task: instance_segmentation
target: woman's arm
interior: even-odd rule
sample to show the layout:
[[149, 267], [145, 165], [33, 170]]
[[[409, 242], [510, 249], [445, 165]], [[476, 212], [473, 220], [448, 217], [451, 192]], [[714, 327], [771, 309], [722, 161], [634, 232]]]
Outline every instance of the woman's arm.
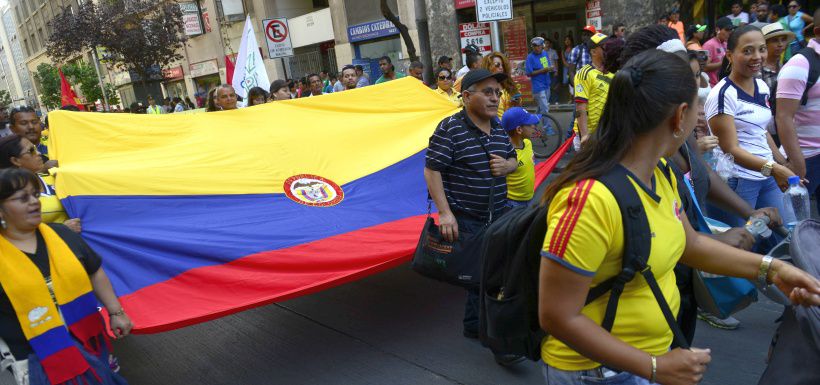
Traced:
[[806, 24], [810, 24], [814, 22], [813, 17], [804, 12], [802, 12], [801, 18]]
[[780, 151], [773, 139], [770, 133], [767, 131], [766, 135], [767, 137], [767, 142], [772, 152], [774, 161], [779, 164], [785, 165], [789, 162], [786, 158]]
[[123, 311], [123, 309], [103, 268], [101, 266], [97, 271], [90, 276], [91, 283], [95, 294], [98, 299], [105, 307], [109, 314], [110, 320], [111, 331], [115, 338], [121, 338], [127, 336], [130, 332], [133, 326], [131, 320]]
[[[547, 258], [542, 258], [540, 271], [539, 304], [539, 318], [542, 328], [582, 355], [606, 366], [627, 371], [647, 379], [651, 377], [652, 363], [650, 355], [623, 342], [581, 313], [592, 279], [577, 273]], [[684, 350], [678, 348], [657, 358], [657, 382], [666, 384], [693, 383], [699, 381], [710, 359], [709, 352], [700, 349]]]
[[[686, 245], [681, 262], [693, 268], [715, 274], [745, 278], [753, 281], [757, 281], [762, 262], [763, 256], [732, 247], [697, 232], [691, 226], [686, 217], [681, 216], [686, 234]], [[767, 281], [772, 282], [784, 293], [788, 295], [793, 303], [805, 306], [820, 306], [820, 281], [801, 270], [779, 260], [774, 260], [768, 270]]]

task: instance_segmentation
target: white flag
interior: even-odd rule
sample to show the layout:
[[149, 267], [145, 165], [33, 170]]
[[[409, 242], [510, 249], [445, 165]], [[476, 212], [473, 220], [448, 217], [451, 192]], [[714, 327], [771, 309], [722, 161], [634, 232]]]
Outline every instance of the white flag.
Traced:
[[233, 76], [232, 81], [236, 94], [246, 99], [250, 89], [257, 86], [266, 89], [271, 85], [261, 56], [253, 28], [251, 22], [251, 18], [247, 16], [243, 32], [239, 53], [236, 60], [235, 70]]

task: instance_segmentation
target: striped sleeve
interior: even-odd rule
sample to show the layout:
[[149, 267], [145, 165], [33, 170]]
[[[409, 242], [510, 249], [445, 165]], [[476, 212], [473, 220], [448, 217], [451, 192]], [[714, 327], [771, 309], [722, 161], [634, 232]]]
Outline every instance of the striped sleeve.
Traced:
[[776, 98], [793, 99], [801, 99], [805, 90], [807, 82], [809, 70], [809, 64], [807, 59], [802, 55], [799, 54], [792, 57], [784, 66], [781, 70], [778, 76], [777, 91]]
[[585, 276], [593, 277], [610, 249], [613, 230], [612, 206], [617, 210], [617, 203], [607, 189], [592, 179], [577, 182], [574, 186], [563, 188], [552, 201], [548, 217], [548, 229], [541, 255], [558, 263], [572, 271]]
[[430, 138], [425, 157], [425, 166], [430, 169], [436, 171], [443, 171], [449, 167], [453, 162], [454, 144], [449, 131], [447, 123], [450, 117], [441, 122]]

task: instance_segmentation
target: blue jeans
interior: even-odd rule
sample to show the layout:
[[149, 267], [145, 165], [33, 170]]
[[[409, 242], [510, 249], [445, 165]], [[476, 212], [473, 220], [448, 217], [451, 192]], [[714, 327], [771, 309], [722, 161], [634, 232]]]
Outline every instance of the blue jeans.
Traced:
[[547, 89], [542, 91], [537, 92], [533, 92], [533, 97], [537, 104], [537, 114], [541, 115], [541, 121], [542, 125], [548, 134], [552, 128], [549, 120], [543, 117], [543, 115], [549, 113], [549, 105], [550, 91], [551, 90]]
[[604, 371], [607, 369], [599, 368], [589, 370], [573, 371], [566, 371], [555, 368], [548, 365], [542, 361], [539, 362], [547, 385], [649, 385], [650, 381], [626, 372], [622, 372], [605, 378]]
[[812, 157], [805, 159], [806, 169], [806, 178], [810, 183], [806, 186], [810, 197], [814, 195], [817, 202], [818, 210], [818, 214], [820, 214], [820, 155], [816, 155]]
[[[731, 178], [726, 182], [732, 190], [733, 190], [754, 209], [769, 207], [776, 208], [783, 216], [783, 204], [782, 200], [783, 194], [773, 177], [769, 177], [763, 180], [751, 180], [739, 178]], [[728, 213], [714, 206], [709, 205], [709, 216], [715, 219], [723, 222], [733, 227], [742, 227], [748, 218], [742, 218], [736, 215]]]

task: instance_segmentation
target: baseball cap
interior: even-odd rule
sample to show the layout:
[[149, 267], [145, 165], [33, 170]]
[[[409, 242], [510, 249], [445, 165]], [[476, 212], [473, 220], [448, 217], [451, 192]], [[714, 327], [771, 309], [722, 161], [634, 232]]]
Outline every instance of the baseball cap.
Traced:
[[707, 25], [702, 25], [696, 24], [695, 27], [695, 31], [698, 32], [702, 32], [706, 31], [707, 27]]
[[452, 60], [452, 58], [445, 55], [443, 55], [439, 57], [437, 63], [441, 63], [448, 62]]
[[608, 36], [602, 33], [596, 33], [590, 38], [589, 43], [589, 49], [593, 49], [598, 47], [604, 43], [608, 38]]
[[469, 52], [476, 53], [480, 53], [480, 49], [475, 45], [473, 44], [469, 44], [462, 49], [462, 53], [471, 53]]
[[538, 124], [540, 120], [537, 115], [528, 113], [526, 110], [520, 107], [514, 107], [509, 109], [503, 114], [501, 122], [504, 129], [509, 132], [523, 125], [531, 125]]
[[716, 28], [719, 30], [724, 29], [728, 29], [732, 30], [736, 28], [737, 27], [733, 24], [732, 20], [725, 16], [720, 18], [716, 21]]
[[467, 90], [472, 86], [486, 79], [491, 78], [495, 78], [499, 83], [505, 80], [509, 77], [504, 73], [498, 73], [492, 74], [489, 70], [482, 68], [470, 70], [462, 79], [461, 90]]
[[597, 32], [596, 28], [594, 26], [590, 25], [586, 25], [583, 29], [583, 31], [586, 31], [592, 33], [592, 34], [596, 34]]
[[537, 36], [533, 38], [532, 38], [530, 43], [532, 44], [530, 45], [543, 46], [545, 42], [546, 41], [542, 38]]

